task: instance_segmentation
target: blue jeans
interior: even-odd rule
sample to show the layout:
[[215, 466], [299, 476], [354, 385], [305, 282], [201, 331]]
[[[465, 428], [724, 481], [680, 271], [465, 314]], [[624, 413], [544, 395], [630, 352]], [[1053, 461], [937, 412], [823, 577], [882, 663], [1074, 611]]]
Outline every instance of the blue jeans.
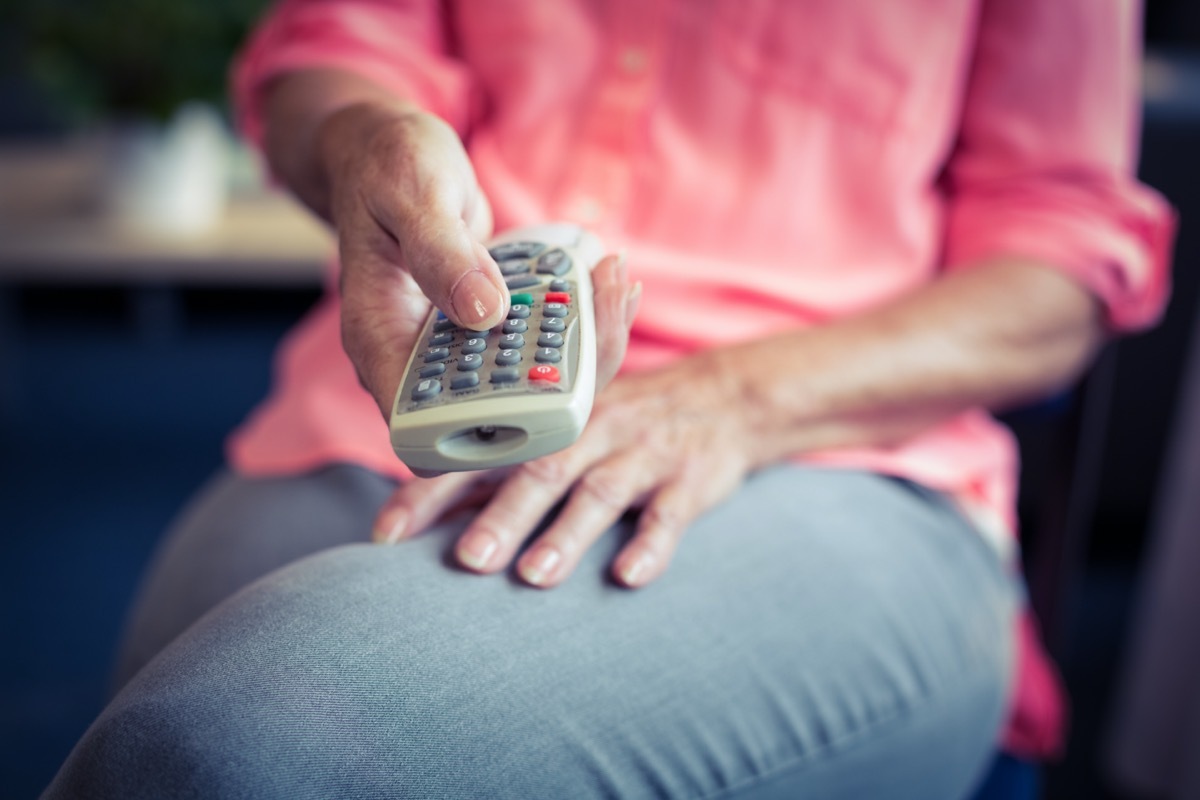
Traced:
[[462, 520], [395, 547], [364, 545], [373, 513], [392, 487], [383, 477], [342, 465], [297, 478], [252, 480], [226, 474], [209, 486], [165, 541], [134, 611], [120, 669], [125, 685], [69, 756], [45, 797], [466, 798], [714, 797], [731, 798], [960, 798], [968, 796], [994, 751], [1012, 672], [1012, 621], [1020, 591], [998, 557], [941, 496], [907, 482], [858, 472], [784, 466], [757, 474], [732, 498], [694, 524], [666, 576], [643, 591], [620, 590], [606, 578], [606, 567], [630, 526], [615, 525], [564, 586], [547, 592], [528, 588], [508, 575], [482, 577], [455, 570], [446, 557]]

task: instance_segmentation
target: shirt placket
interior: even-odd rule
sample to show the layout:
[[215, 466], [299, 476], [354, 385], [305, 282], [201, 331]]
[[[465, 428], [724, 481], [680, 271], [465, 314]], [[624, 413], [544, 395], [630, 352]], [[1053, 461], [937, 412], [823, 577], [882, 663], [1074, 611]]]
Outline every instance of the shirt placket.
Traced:
[[560, 196], [558, 212], [562, 215], [601, 232], [620, 228], [634, 188], [634, 171], [646, 116], [650, 110], [662, 56], [662, 0], [620, 0], [608, 6], [610, 15], [602, 63], [593, 100], [582, 122], [576, 156]]

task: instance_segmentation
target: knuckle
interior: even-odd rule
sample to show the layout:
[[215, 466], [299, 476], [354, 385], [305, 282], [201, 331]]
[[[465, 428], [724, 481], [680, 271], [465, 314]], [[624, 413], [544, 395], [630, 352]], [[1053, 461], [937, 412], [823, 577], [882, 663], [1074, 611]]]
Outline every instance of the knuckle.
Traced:
[[663, 535], [673, 537], [682, 527], [682, 515], [674, 508], [664, 503], [658, 502], [649, 504], [642, 512], [640, 521], [643, 528], [649, 535], [656, 537]]
[[550, 486], [560, 486], [566, 482], [568, 473], [568, 465], [564, 458], [557, 456], [548, 456], [527, 462], [518, 469], [521, 475], [538, 483]]
[[600, 469], [595, 469], [584, 475], [577, 484], [576, 490], [588, 496], [606, 506], [617, 511], [623, 510], [627, 504], [627, 494], [623, 481], [610, 470]]

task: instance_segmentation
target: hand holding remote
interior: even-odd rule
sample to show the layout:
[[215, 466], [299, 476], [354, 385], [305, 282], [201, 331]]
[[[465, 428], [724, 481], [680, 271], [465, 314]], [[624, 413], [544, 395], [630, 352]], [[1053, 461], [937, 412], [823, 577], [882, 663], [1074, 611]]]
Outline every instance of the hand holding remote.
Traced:
[[362, 382], [387, 417], [406, 359], [432, 303], [465, 329], [482, 330], [497, 325], [508, 311], [508, 292], [497, 265], [480, 242], [490, 235], [492, 224], [490, 206], [476, 183], [474, 172], [455, 132], [444, 122], [423, 112], [373, 103], [359, 103], [332, 113], [319, 127], [317, 144], [328, 185], [329, 214], [337, 230], [341, 262], [342, 340]]

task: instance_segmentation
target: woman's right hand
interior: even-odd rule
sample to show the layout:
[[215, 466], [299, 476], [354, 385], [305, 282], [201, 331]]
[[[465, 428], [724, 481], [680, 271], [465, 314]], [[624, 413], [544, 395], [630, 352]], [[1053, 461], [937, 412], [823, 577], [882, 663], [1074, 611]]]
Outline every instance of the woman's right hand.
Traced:
[[460, 326], [480, 331], [498, 325], [508, 312], [509, 294], [496, 264], [481, 242], [491, 235], [492, 215], [457, 133], [441, 119], [426, 113], [383, 103], [363, 102], [346, 106], [325, 117], [316, 132], [316, 152], [327, 182], [328, 214], [337, 231], [341, 263], [342, 342], [361, 380], [386, 418], [407, 359], [432, 302]]

